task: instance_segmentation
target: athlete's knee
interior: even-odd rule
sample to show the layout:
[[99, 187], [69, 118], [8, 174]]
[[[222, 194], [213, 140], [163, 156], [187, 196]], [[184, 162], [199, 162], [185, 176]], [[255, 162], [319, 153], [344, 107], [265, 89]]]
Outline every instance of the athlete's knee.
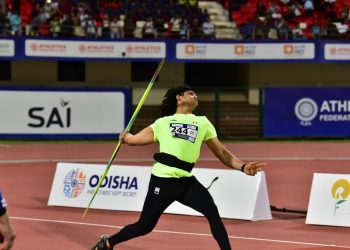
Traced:
[[149, 233], [154, 229], [156, 224], [154, 223], [147, 223], [140, 221], [136, 223], [137, 225], [138, 230], [137, 230], [140, 236], [145, 235]]

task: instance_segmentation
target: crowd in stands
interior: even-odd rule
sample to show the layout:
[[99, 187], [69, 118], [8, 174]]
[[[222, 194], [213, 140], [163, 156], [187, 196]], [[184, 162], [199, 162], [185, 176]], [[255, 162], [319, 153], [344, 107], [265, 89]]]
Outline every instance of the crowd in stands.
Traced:
[[243, 38], [248, 39], [252, 37], [256, 39], [298, 39], [339, 38], [348, 38], [349, 31], [350, 11], [349, 13], [350, 0], [261, 0], [233, 0], [226, 3], [230, 11], [232, 19], [239, 25], [242, 25], [242, 34]]
[[[198, 0], [0, 0], [0, 36], [17, 35], [37, 36], [86, 37], [95, 38], [99, 37], [106, 38], [147, 38], [151, 39], [162, 38], [189, 39], [216, 39], [215, 33], [219, 28], [215, 23], [211, 14], [205, 9], [199, 7]], [[229, 12], [229, 21], [233, 23], [232, 29], [237, 29], [240, 35], [235, 39], [292, 39], [333, 38], [348, 34], [350, 18], [349, 14], [350, 0], [216, 0]]]
[[189, 38], [190, 33], [192, 38], [202, 39], [204, 34], [207, 35], [209, 27], [206, 23], [209, 15], [197, 7], [197, 0], [2, 0], [3, 4], [0, 3], [0, 35], [16, 35], [43, 36], [65, 36], [119, 38], [139, 37], [156, 38]]

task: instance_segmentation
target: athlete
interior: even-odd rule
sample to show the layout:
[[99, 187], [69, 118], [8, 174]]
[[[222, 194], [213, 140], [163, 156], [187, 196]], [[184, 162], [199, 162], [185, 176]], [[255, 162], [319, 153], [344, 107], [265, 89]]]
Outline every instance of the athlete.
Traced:
[[8, 250], [12, 248], [15, 238], [15, 233], [13, 228], [7, 211], [6, 202], [0, 191], [0, 250]]
[[154, 123], [134, 135], [130, 133], [121, 133], [120, 139], [123, 143], [133, 146], [159, 143], [160, 151], [153, 156], [156, 162], [153, 167], [147, 195], [144, 204], [139, 220], [135, 223], [128, 225], [112, 236], [103, 235], [92, 249], [97, 250], [107, 250], [120, 243], [151, 232], [154, 228], [165, 209], [175, 201], [179, 202], [192, 208], [201, 213], [208, 219], [212, 233], [221, 250], [231, 250], [228, 235], [213, 199], [208, 191], [193, 175], [191, 171], [199, 157], [202, 143], [206, 143], [219, 160], [229, 167], [242, 171], [246, 174], [254, 176], [266, 164], [258, 162], [248, 162], [244, 163], [227, 150], [222, 143], [218, 140], [215, 128], [205, 116], [197, 116], [192, 113], [198, 105], [197, 95], [187, 84], [168, 89], [162, 102], [162, 118], [157, 119]]

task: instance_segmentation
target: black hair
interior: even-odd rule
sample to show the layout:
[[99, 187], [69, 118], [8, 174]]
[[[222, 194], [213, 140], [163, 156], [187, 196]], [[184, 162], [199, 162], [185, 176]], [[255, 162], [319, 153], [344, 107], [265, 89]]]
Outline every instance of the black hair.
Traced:
[[181, 85], [179, 86], [178, 86], [168, 89], [165, 95], [164, 96], [161, 106], [161, 113], [162, 117], [165, 116], [169, 116], [175, 114], [177, 107], [177, 101], [176, 96], [179, 95], [183, 95], [183, 93], [187, 91], [192, 90], [192, 88], [187, 85]]

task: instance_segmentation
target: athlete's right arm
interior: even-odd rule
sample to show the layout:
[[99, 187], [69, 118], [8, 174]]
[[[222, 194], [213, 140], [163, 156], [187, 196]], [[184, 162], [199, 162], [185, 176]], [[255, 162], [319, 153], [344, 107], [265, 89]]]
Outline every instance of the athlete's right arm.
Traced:
[[153, 143], [154, 143], [154, 134], [153, 129], [149, 126], [147, 127], [136, 134], [134, 135], [130, 133], [124, 133], [124, 132], [120, 134], [119, 138], [123, 144], [124, 143], [132, 146], [147, 145]]

